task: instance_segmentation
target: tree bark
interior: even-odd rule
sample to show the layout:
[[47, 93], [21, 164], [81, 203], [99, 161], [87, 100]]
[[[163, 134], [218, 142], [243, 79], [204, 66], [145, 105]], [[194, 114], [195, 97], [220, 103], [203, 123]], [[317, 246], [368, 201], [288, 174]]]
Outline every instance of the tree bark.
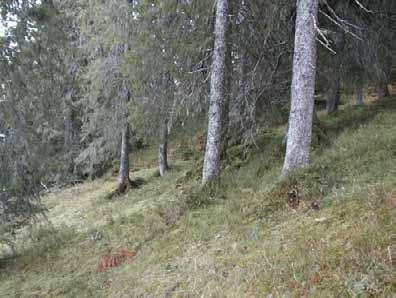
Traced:
[[246, 37], [249, 33], [249, 29], [245, 22], [245, 17], [246, 5], [245, 1], [239, 1], [237, 17], [238, 19], [237, 34], [239, 35], [238, 46], [239, 68], [239, 91], [236, 97], [238, 101], [237, 104], [240, 129], [238, 132], [238, 139], [239, 137], [243, 146], [242, 158], [246, 159], [249, 151], [249, 147], [252, 142], [254, 134], [255, 112], [255, 104], [249, 102], [248, 94], [249, 90], [248, 77], [249, 59], [246, 41]]
[[211, 80], [210, 101], [208, 116], [208, 127], [207, 142], [204, 160], [202, 183], [205, 185], [210, 181], [219, 177], [220, 171], [220, 162], [224, 130], [223, 125], [224, 113], [226, 88], [226, 76], [227, 44], [226, 35], [228, 24], [228, 8], [229, 10], [228, 0], [217, 0], [215, 32], [215, 42], [213, 56]]
[[318, 7], [318, 0], [300, 0], [298, 3], [296, 23], [295, 42], [293, 69], [293, 75], [291, 91], [291, 107], [289, 119], [289, 126], [286, 153], [282, 174], [285, 175], [290, 171], [309, 163], [310, 151], [312, 132], [312, 124], [314, 105], [314, 98], [316, 74], [316, 68], [317, 52], [315, 22], [317, 21]]
[[363, 105], [364, 101], [364, 84], [361, 82], [359, 82], [356, 87], [355, 94], [355, 105]]
[[164, 176], [165, 172], [169, 169], [167, 157], [167, 146], [168, 132], [168, 128], [167, 126], [168, 122], [166, 119], [163, 124], [162, 124], [160, 128], [160, 132], [159, 157], [159, 170], [160, 176]]
[[380, 81], [379, 83], [378, 81], [376, 88], [377, 90], [378, 100], [380, 100], [386, 97], [390, 96], [389, 88], [388, 87], [388, 83], [385, 81]]
[[239, 92], [238, 96], [239, 118], [240, 116], [239, 122], [241, 127], [240, 134], [241, 139], [243, 147], [242, 158], [245, 159], [248, 157], [249, 147], [252, 142], [253, 130], [255, 119], [255, 107], [254, 103], [249, 104], [248, 99], [248, 86], [247, 75], [248, 69], [247, 52], [243, 44], [241, 44], [240, 55], [240, 71]]
[[340, 100], [340, 96], [341, 82], [339, 74], [335, 74], [336, 77], [331, 84], [326, 96], [326, 109], [328, 114], [334, 113], [334, 112], [338, 110], [338, 108]]
[[380, 80], [378, 80], [376, 87], [378, 96], [378, 100], [380, 100], [386, 97], [389, 97], [390, 95], [388, 84], [389, 84], [392, 67], [392, 59], [391, 57], [387, 57], [386, 62], [384, 65], [383, 70], [382, 68], [383, 73]]
[[[226, 27], [225, 38], [227, 46], [226, 47], [225, 73], [226, 79], [225, 78], [224, 96], [223, 124], [222, 125], [222, 138], [221, 145], [222, 143], [221, 154], [221, 160], [225, 160], [227, 157], [228, 139], [230, 127], [230, 117], [231, 91], [231, 87], [233, 71], [232, 62], [232, 41], [230, 37], [232, 33], [234, 23], [228, 20]], [[234, 0], [228, 0], [228, 15], [234, 15]]]
[[328, 114], [334, 113], [338, 108], [340, 100], [341, 90], [341, 83], [342, 61], [342, 52], [345, 46], [345, 34], [342, 32], [334, 32], [329, 36], [331, 36], [333, 49], [336, 51], [336, 54], [331, 56], [330, 62], [332, 63], [333, 70], [333, 74], [330, 74], [331, 81], [329, 90], [328, 91], [326, 101], [326, 109]]
[[66, 115], [64, 117], [64, 147], [66, 151], [69, 151], [73, 143], [73, 138], [74, 132], [72, 115], [72, 111], [70, 107], [67, 107]]
[[129, 125], [130, 124], [126, 123], [122, 131], [121, 147], [120, 158], [119, 172], [118, 179], [118, 189], [119, 193], [124, 193], [129, 186], [130, 185], [129, 168]]

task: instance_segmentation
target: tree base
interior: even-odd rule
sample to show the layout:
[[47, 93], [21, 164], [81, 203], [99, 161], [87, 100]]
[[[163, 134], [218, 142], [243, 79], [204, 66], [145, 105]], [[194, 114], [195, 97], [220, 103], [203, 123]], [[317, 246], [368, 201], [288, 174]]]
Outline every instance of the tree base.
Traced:
[[158, 173], [160, 177], [162, 177], [166, 175], [164, 174], [170, 170], [170, 168], [167, 164], [166, 166], [160, 167], [159, 166]]
[[124, 195], [130, 191], [130, 190], [139, 188], [139, 186], [143, 184], [143, 180], [141, 179], [137, 179], [139, 180], [129, 180], [128, 183], [126, 183], [118, 185], [117, 189], [116, 189], [110, 193], [107, 197], [107, 199], [112, 199]]

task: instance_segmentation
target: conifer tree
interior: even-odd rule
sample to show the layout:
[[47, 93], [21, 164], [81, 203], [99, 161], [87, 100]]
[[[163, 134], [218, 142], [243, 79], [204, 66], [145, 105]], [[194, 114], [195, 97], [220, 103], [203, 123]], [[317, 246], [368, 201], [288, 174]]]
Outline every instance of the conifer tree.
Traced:
[[290, 171], [302, 166], [307, 165], [309, 161], [312, 131], [312, 126], [314, 107], [314, 97], [316, 77], [317, 48], [316, 43], [316, 28], [318, 12], [318, 0], [299, 0], [297, 8], [295, 42], [293, 68], [293, 78], [291, 90], [291, 107], [289, 119], [286, 154], [282, 173], [286, 174]]
[[208, 115], [208, 128], [205, 154], [203, 172], [202, 183], [206, 184], [212, 180], [217, 179], [220, 174], [220, 162], [222, 146], [224, 141], [224, 120], [225, 106], [228, 99], [226, 97], [227, 90], [226, 77], [227, 61], [228, 43], [227, 36], [229, 24], [229, 0], [218, 0], [216, 8], [215, 37], [213, 55], [212, 74], [211, 72], [210, 101]]

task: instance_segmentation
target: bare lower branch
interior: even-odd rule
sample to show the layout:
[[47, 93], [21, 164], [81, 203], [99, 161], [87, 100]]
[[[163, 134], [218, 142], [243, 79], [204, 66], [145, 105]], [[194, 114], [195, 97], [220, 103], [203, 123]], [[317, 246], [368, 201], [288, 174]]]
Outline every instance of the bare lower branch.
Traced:
[[363, 6], [365, 5], [361, 4], [358, 0], [355, 0], [355, 1], [359, 7], [365, 11], [365, 12], [369, 13], [373, 13], [373, 12], [365, 7]]

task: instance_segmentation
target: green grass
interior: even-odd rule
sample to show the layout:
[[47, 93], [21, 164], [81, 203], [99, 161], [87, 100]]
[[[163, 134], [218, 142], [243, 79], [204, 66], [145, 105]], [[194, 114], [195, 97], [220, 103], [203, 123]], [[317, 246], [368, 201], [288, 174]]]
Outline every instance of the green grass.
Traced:
[[[322, 116], [314, 136], [314, 147], [311, 166], [291, 174], [284, 180], [279, 179], [283, 155], [282, 134], [284, 126], [262, 133], [246, 161], [240, 160], [238, 147], [232, 148], [223, 172], [221, 190], [211, 192], [199, 190], [199, 151], [196, 139], [191, 139], [182, 146], [175, 141], [170, 151], [174, 168], [165, 178], [155, 178], [155, 150], [144, 151], [136, 158], [133, 176], [144, 178], [145, 185], [118, 199], [107, 201], [106, 196], [115, 186], [115, 178], [109, 178], [77, 186], [49, 196], [44, 200], [50, 210], [48, 216], [53, 226], [44, 225], [34, 228], [31, 241], [20, 237], [19, 256], [0, 262], [0, 297], [266, 297], [270, 294], [274, 297], [393, 297], [396, 290], [395, 271], [388, 258], [387, 249], [391, 245], [390, 238], [396, 231], [396, 208], [389, 205], [388, 200], [396, 190], [396, 98], [362, 107], [346, 107], [334, 115]], [[96, 273], [98, 259], [111, 250], [120, 247], [136, 248], [139, 252], [134, 259], [104, 273]], [[296, 181], [300, 190], [302, 202], [296, 211], [287, 207], [287, 193]], [[311, 201], [320, 202], [320, 210], [315, 211], [309, 208]], [[98, 231], [104, 236], [100, 241], [93, 240], [92, 235]], [[192, 160], [180, 161], [188, 153]]]

